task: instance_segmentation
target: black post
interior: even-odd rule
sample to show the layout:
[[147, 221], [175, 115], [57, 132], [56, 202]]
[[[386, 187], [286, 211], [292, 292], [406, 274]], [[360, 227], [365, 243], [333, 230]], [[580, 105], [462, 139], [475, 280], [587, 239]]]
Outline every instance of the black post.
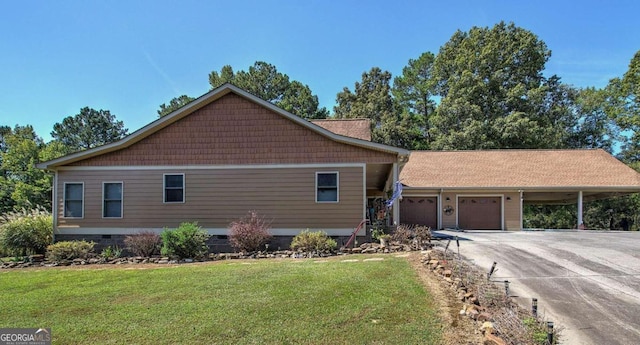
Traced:
[[458, 255], [458, 259], [460, 260], [460, 246], [458, 236], [456, 236], [457, 251]]
[[497, 264], [497, 262], [493, 262], [493, 264], [488, 274], [487, 275], [487, 280], [490, 280], [491, 276], [494, 272], [495, 268]]
[[534, 318], [537, 318], [538, 304], [538, 299], [536, 298], [532, 298], [532, 313]]
[[504, 281], [505, 287], [505, 293], [508, 298], [509, 295], [509, 281], [507, 280]]
[[549, 321], [547, 323], [548, 330], [547, 328], [547, 340], [548, 344], [553, 344], [553, 329], [554, 325], [553, 322]]

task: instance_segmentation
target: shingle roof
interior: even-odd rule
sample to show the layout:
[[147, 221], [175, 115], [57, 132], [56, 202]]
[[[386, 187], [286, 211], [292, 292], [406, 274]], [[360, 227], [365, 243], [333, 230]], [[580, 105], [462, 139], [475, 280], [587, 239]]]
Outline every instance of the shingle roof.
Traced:
[[325, 129], [337, 134], [358, 139], [371, 141], [370, 119], [324, 119], [322, 120], [311, 120], [311, 122]]
[[405, 185], [411, 187], [440, 188], [539, 188], [581, 187], [632, 187], [640, 191], [640, 174], [601, 149], [592, 150], [499, 150], [477, 151], [413, 151], [410, 156], [400, 175], [400, 181]]

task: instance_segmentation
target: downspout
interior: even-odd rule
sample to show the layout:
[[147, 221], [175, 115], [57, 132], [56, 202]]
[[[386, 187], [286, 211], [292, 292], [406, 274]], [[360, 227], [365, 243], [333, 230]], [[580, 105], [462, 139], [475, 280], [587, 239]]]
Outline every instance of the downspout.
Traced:
[[53, 225], [52, 230], [53, 228], [52, 241], [55, 243], [56, 240], [55, 237], [57, 230], [58, 207], [57, 202], [57, 196], [58, 192], [57, 190], [58, 174], [58, 170], [54, 171], [52, 191], [52, 219]]
[[[400, 224], [399, 213], [400, 215], [399, 208], [399, 199], [401, 198], [397, 198], [393, 203], [393, 225], [397, 225]], [[395, 188], [396, 187], [396, 183], [398, 180], [398, 163], [393, 163], [393, 182], [392, 186]]]
[[437, 205], [438, 209], [437, 216], [438, 217], [437, 222], [438, 229], [443, 229], [442, 222], [443, 203], [442, 200], [443, 194], [443, 190], [441, 187], [439, 194], [438, 200], [437, 201]]

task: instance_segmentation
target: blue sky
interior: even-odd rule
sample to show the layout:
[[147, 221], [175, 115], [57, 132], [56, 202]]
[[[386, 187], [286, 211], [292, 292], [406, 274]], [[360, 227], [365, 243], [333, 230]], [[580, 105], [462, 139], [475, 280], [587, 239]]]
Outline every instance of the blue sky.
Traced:
[[436, 53], [458, 29], [466, 31], [473, 26], [492, 26], [502, 20], [514, 23], [537, 34], [552, 51], [545, 75], [557, 74], [566, 83], [581, 87], [604, 87], [610, 78], [623, 75], [635, 52], [640, 50], [640, 5], [635, 1], [374, 1], [284, 1], [161, 1], [106, 0], [100, 1], [3, 1], [0, 13], [0, 125], [32, 124], [39, 135], [48, 141], [53, 124], [87, 106], [97, 109], [108, 109], [124, 122], [131, 132], [156, 119], [158, 106], [181, 94], [199, 96], [209, 90], [208, 73], [230, 63], [236, 70], [245, 70], [257, 60], [269, 62], [291, 78], [306, 83], [319, 98], [322, 105], [332, 109], [336, 95], [345, 86], [352, 88], [363, 72], [377, 66], [397, 76], [410, 58], [416, 58], [425, 51]]

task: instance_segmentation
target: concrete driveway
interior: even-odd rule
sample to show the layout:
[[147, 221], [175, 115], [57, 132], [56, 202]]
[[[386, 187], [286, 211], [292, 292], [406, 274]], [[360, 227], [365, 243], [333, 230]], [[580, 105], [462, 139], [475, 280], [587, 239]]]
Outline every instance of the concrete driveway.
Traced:
[[[564, 232], [490, 232], [472, 231], [468, 232], [436, 231], [436, 234], [458, 236], [460, 240], [460, 254], [471, 260], [482, 269], [488, 272], [493, 262], [497, 261], [497, 270], [491, 279], [500, 282], [509, 280], [511, 294], [524, 306], [530, 308], [532, 296], [539, 299], [539, 313], [564, 328], [562, 344], [625, 344], [640, 344], [640, 232], [598, 232], [586, 231]], [[450, 250], [456, 250], [455, 242], [451, 242]]]

